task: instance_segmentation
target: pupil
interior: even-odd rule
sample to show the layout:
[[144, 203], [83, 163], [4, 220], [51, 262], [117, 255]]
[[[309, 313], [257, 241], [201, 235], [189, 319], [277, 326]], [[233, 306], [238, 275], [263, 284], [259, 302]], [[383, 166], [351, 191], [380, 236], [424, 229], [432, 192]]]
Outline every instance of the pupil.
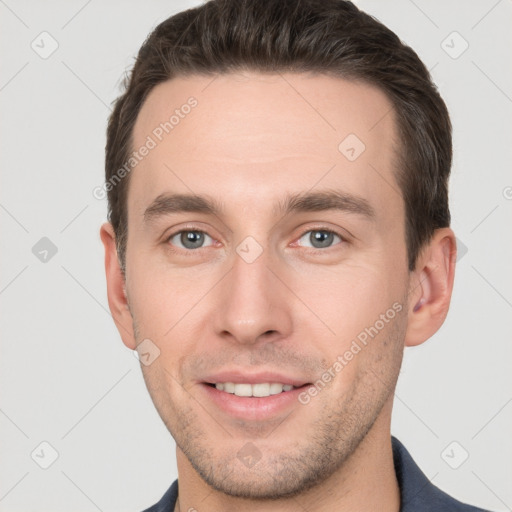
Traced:
[[333, 233], [328, 232], [324, 231], [316, 231], [311, 234], [310, 238], [312, 245], [317, 248], [328, 247], [332, 242], [333, 237]]
[[181, 234], [181, 241], [184, 247], [191, 248], [197, 248], [201, 246], [204, 238], [204, 234], [199, 232], [186, 232]]

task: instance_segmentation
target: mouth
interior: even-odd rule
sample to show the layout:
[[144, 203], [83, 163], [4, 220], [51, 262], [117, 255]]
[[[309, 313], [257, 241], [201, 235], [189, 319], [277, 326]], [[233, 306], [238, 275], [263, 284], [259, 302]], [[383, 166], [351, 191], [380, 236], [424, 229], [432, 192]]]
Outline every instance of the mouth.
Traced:
[[272, 374], [254, 376], [242, 375], [237, 373], [213, 376], [202, 382], [200, 387], [206, 398], [221, 415], [226, 415], [230, 418], [252, 421], [262, 421], [271, 420], [283, 415], [288, 414], [296, 407], [300, 406], [299, 394], [312, 385], [311, 383]]
[[215, 388], [216, 390], [235, 395], [239, 397], [255, 397], [262, 398], [277, 395], [297, 389], [304, 386], [294, 386], [290, 384], [286, 384], [273, 382], [250, 384], [250, 383], [218, 382], [220, 383], [205, 383], [208, 385]]

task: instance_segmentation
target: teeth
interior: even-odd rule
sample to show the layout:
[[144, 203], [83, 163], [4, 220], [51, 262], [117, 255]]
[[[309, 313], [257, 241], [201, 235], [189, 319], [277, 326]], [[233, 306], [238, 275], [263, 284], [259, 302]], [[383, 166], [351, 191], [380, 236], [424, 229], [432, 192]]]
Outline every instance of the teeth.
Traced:
[[251, 386], [252, 388], [252, 396], [259, 397], [265, 397], [270, 396], [270, 384], [268, 383], [259, 383]]
[[244, 397], [248, 397], [252, 396], [253, 392], [252, 385], [250, 384], [235, 384], [234, 387], [234, 395]]
[[242, 383], [235, 383], [227, 382], [225, 383], [216, 383], [215, 385], [216, 389], [222, 391], [242, 397], [266, 397], [278, 394], [282, 392], [290, 391], [295, 387], [291, 385], [278, 383], [260, 383], [256, 384]]
[[234, 394], [235, 390], [235, 385], [232, 383], [224, 383], [224, 388], [223, 390], [229, 393], [230, 393]]
[[269, 389], [269, 394], [272, 395], [278, 394], [282, 392], [283, 390], [283, 385], [278, 383], [271, 383]]

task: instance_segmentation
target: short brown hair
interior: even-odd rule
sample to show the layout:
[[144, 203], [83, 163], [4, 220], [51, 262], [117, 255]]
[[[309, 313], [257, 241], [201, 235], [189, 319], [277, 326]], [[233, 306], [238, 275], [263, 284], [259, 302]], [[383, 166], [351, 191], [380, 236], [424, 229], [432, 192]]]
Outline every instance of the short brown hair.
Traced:
[[[132, 134], [137, 117], [148, 94], [157, 84], [178, 76], [219, 74], [247, 70], [263, 72], [312, 72], [365, 82], [375, 86], [385, 93], [394, 107], [400, 144], [398, 151], [396, 178], [405, 203], [405, 231], [409, 270], [413, 270], [421, 247], [430, 240], [435, 229], [449, 226], [448, 182], [452, 157], [451, 125], [448, 111], [427, 69], [415, 52], [379, 21], [345, 0], [211, 0], [201, 6], [178, 13], [157, 26], [142, 45], [131, 73], [125, 81], [125, 91], [116, 101], [108, 124], [106, 150], [106, 178], [107, 184], [126, 163], [132, 150]], [[127, 174], [119, 183], [108, 188], [108, 218], [113, 226], [121, 269], [125, 271], [127, 233], [127, 192], [130, 178]]]

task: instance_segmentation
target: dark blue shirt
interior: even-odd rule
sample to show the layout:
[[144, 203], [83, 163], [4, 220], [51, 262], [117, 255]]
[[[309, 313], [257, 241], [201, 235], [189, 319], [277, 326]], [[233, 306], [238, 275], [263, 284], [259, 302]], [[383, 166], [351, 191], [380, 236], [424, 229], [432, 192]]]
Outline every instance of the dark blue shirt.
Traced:
[[[395, 470], [400, 490], [401, 501], [400, 512], [490, 512], [479, 508], [459, 502], [432, 484], [417, 465], [408, 452], [398, 439], [392, 437], [392, 445]], [[143, 512], [173, 512], [178, 493], [178, 482], [176, 479], [158, 503]]]

